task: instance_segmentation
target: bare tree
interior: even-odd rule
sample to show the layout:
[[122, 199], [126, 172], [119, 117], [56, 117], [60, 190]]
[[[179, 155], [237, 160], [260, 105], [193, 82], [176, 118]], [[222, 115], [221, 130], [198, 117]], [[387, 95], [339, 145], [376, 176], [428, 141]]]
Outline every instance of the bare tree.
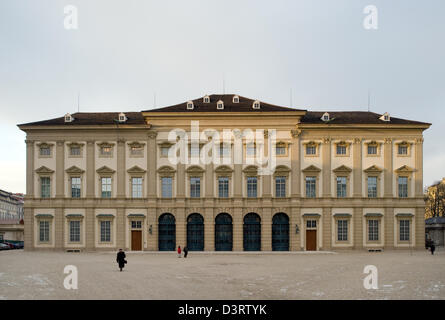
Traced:
[[429, 187], [425, 194], [425, 201], [426, 205], [425, 218], [441, 217], [445, 216], [445, 178], [441, 181], [436, 183]]

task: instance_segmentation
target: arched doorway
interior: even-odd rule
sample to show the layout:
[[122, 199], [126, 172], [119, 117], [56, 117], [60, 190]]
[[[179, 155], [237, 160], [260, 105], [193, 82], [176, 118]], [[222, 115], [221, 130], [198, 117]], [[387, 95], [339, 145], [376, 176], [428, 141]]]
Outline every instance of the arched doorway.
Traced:
[[261, 251], [261, 218], [255, 213], [249, 213], [244, 217], [243, 234], [243, 243], [244, 251]]
[[272, 251], [289, 251], [289, 217], [284, 213], [278, 213], [273, 216], [272, 227]]
[[158, 222], [158, 245], [159, 251], [174, 251], [176, 246], [176, 231], [175, 218], [172, 214], [168, 213], [164, 213], [159, 217]]
[[187, 221], [187, 246], [190, 251], [204, 251], [204, 220], [201, 215], [197, 213], [193, 213], [188, 216]]
[[215, 251], [232, 251], [233, 243], [233, 230], [232, 219], [230, 215], [226, 213], [219, 213], [215, 219]]

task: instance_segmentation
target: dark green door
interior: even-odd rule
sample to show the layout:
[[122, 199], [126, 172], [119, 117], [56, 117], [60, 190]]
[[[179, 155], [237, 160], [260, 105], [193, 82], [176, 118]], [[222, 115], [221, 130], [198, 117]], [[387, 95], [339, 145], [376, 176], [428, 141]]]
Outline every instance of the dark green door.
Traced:
[[158, 232], [158, 243], [159, 251], [175, 251], [176, 241], [176, 236], [175, 219], [173, 215], [168, 213], [164, 213], [159, 217]]
[[244, 217], [243, 234], [243, 241], [244, 251], [261, 251], [261, 220], [259, 216], [255, 213], [249, 213]]
[[233, 230], [232, 219], [230, 215], [226, 213], [221, 213], [216, 217], [215, 222], [215, 251], [232, 251], [233, 243]]
[[278, 213], [273, 216], [272, 233], [272, 251], [289, 251], [289, 220], [288, 216], [284, 213]]
[[188, 216], [187, 223], [187, 246], [189, 251], [204, 251], [204, 219], [199, 213], [194, 213]]

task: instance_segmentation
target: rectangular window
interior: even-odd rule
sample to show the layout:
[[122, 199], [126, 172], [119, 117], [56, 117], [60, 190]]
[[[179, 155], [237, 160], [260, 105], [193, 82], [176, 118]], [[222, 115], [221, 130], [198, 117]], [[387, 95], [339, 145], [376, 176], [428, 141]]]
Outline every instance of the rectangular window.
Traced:
[[399, 197], [402, 198], [407, 198], [408, 196], [408, 177], [398, 177], [398, 189]]
[[132, 177], [131, 181], [132, 185], [132, 197], [135, 198], [142, 198], [142, 177]]
[[399, 231], [400, 241], [409, 241], [410, 237], [410, 221], [408, 220], [400, 220], [400, 229]]
[[49, 147], [40, 147], [40, 156], [50, 156], [51, 154], [51, 148]]
[[190, 180], [190, 197], [195, 198], [199, 198], [200, 196], [200, 177], [191, 177]]
[[49, 242], [49, 221], [40, 221], [39, 224], [39, 238], [40, 242]]
[[280, 144], [276, 146], [276, 155], [285, 155], [286, 153], [286, 149], [285, 145]]
[[168, 155], [170, 147], [164, 146], [162, 147], [161, 148], [161, 156], [164, 157], [168, 157]]
[[347, 178], [345, 177], [337, 177], [337, 197], [339, 198], [343, 198], [347, 196]]
[[72, 198], [80, 198], [81, 196], [81, 178], [79, 177], [72, 177], [71, 180], [71, 194]]
[[367, 151], [368, 149], [368, 155], [377, 155], [377, 146], [375, 145], [368, 145]]
[[70, 147], [70, 155], [73, 156], [79, 156], [81, 155], [81, 151], [80, 146], [74, 146]]
[[379, 239], [379, 221], [377, 220], [368, 220], [368, 240], [371, 241], [378, 241]]
[[306, 228], [308, 229], [312, 229], [316, 228], [316, 222], [318, 221], [314, 220], [307, 220], [306, 224]]
[[80, 242], [80, 221], [70, 221], [70, 242]]
[[101, 221], [100, 224], [100, 236], [101, 242], [111, 242], [111, 221]]
[[200, 148], [199, 144], [195, 144], [193, 142], [190, 146], [190, 156], [193, 157], [199, 157], [200, 155]]
[[142, 146], [131, 146], [131, 155], [135, 156], [142, 155], [143, 155], [143, 153], [144, 147]]
[[346, 155], [347, 148], [345, 147], [347, 146], [341, 145], [337, 145], [337, 155]]
[[102, 178], [101, 179], [101, 197], [104, 198], [111, 198], [112, 185], [111, 184], [112, 180], [111, 177], [104, 177]]
[[228, 198], [229, 196], [229, 178], [227, 177], [219, 177], [218, 180], [218, 187], [219, 197], [222, 198]]
[[398, 154], [401, 155], [407, 155], [408, 153], [408, 146], [404, 145], [399, 145], [398, 148]]
[[246, 155], [249, 156], [254, 156], [256, 153], [256, 147], [254, 143], [248, 143], [246, 146]]
[[230, 155], [230, 146], [226, 144], [222, 143], [219, 146], [219, 156], [222, 157], [229, 157]]
[[162, 197], [165, 198], [171, 198], [172, 196], [172, 177], [162, 177], [161, 179], [162, 189], [161, 187], [162, 193]]
[[279, 176], [275, 177], [275, 183], [276, 193], [276, 197], [286, 197], [286, 177], [282, 176]]
[[316, 177], [306, 177], [306, 197], [309, 198], [315, 198], [316, 196]]
[[316, 146], [314, 145], [307, 145], [306, 148], [306, 155], [316, 155]]
[[140, 221], [131, 221], [131, 228], [134, 229], [141, 229], [142, 227], [142, 222]]
[[110, 146], [102, 146], [100, 149], [100, 154], [103, 156], [111, 156], [112, 154], [112, 147]]
[[369, 178], [368, 176], [368, 198], [376, 198], [377, 196], [377, 177], [370, 176]]
[[42, 177], [40, 178], [41, 184], [41, 198], [50, 198], [51, 194], [51, 190], [50, 177]]
[[247, 177], [247, 197], [252, 198], [256, 198], [257, 196], [257, 177]]
[[340, 241], [347, 241], [348, 239], [348, 221], [346, 220], [338, 220], [337, 225], [337, 240]]

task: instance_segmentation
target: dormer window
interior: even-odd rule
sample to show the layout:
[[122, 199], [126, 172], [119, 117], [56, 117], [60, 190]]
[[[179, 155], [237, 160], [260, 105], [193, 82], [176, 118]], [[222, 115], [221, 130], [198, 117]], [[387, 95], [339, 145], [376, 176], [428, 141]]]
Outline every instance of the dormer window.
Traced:
[[194, 105], [192, 101], [188, 101], [187, 104], [187, 109], [189, 110], [193, 110], [194, 109]]
[[239, 103], [239, 96], [236, 96], [236, 94], [233, 98], [233, 103]]
[[328, 122], [330, 120], [330, 116], [329, 113], [325, 112], [322, 117], [321, 120], [325, 122]]
[[204, 103], [210, 103], [210, 98], [208, 95], [204, 97], [203, 100]]
[[253, 109], [260, 109], [260, 102], [257, 100], [253, 102], [253, 107], [252, 105]]
[[390, 116], [388, 112], [385, 112], [379, 119], [383, 121], [388, 122], [390, 121]]
[[125, 122], [126, 122], [127, 118], [125, 114], [121, 112], [120, 114], [119, 112], [118, 121], [122, 123]]
[[64, 117], [64, 119], [65, 123], [69, 123], [73, 121], [74, 119], [70, 113], [67, 113]]
[[217, 103], [217, 109], [219, 110], [223, 110], [224, 108], [224, 104], [222, 100], [219, 100]]

